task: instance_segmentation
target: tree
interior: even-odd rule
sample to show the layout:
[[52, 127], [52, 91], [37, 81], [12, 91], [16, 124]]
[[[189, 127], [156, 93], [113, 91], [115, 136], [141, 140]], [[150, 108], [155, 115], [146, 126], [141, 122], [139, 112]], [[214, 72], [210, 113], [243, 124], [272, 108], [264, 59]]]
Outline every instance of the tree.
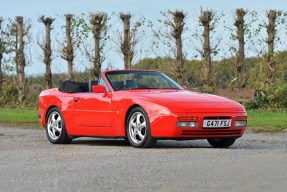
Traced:
[[[4, 79], [4, 74], [2, 68], [2, 60], [3, 58], [4, 46], [2, 42], [3, 42], [1, 36], [0, 37], [0, 93], [2, 93], [2, 87]], [[1, 28], [3, 20], [4, 21], [2, 17], [0, 17], [0, 33], [2, 33]]]
[[274, 45], [276, 37], [276, 20], [278, 16], [279, 12], [275, 10], [269, 10], [267, 13], [268, 20], [268, 24], [263, 25], [266, 29], [268, 37], [267, 38], [265, 41], [267, 43], [268, 49], [266, 56], [265, 54], [266, 66], [267, 66], [266, 79], [269, 84], [272, 84], [273, 82], [276, 69], [276, 62], [274, 59]]
[[203, 56], [204, 72], [204, 87], [206, 88], [210, 88], [213, 84], [212, 75], [211, 77], [212, 71], [212, 67], [211, 56], [212, 50], [210, 40], [210, 32], [214, 30], [214, 23], [212, 23], [213, 20], [215, 15], [213, 11], [201, 11], [201, 16], [200, 14], [199, 20], [201, 24], [204, 28], [203, 35], [202, 33], [203, 39], [203, 51], [201, 52], [202, 58]]
[[74, 52], [74, 46], [71, 33], [72, 33], [72, 23], [73, 15], [71, 14], [65, 14], [66, 22], [66, 44], [62, 50], [61, 55], [62, 58], [68, 62], [68, 79], [71, 80], [74, 78], [73, 72], [73, 68]]
[[25, 86], [25, 68], [26, 64], [25, 53], [25, 44], [24, 37], [28, 35], [31, 25], [27, 22], [24, 23], [24, 20], [22, 16], [16, 16], [15, 20], [16, 24], [17, 33], [16, 36], [16, 52], [14, 62], [15, 60], [16, 65], [17, 79], [18, 99], [19, 102], [23, 102], [25, 98], [26, 93]]
[[15, 67], [14, 58], [11, 53], [15, 52], [16, 46], [16, 37], [15, 39], [17, 32], [16, 27], [14, 21], [10, 20], [9, 18], [7, 22], [4, 22], [4, 19], [0, 17], [0, 94], [4, 92], [3, 88], [4, 84], [7, 79], [7, 73], [14, 71]]
[[129, 13], [120, 13], [120, 18], [122, 21], [124, 25], [123, 32], [124, 36], [121, 43], [121, 51], [124, 57], [124, 65], [125, 69], [131, 69], [131, 64], [133, 57], [133, 51], [131, 48], [131, 39], [130, 24], [131, 14]]
[[51, 45], [51, 36], [50, 38], [51, 30], [51, 26], [55, 19], [48, 17], [41, 16], [40, 18], [39, 16], [39, 22], [41, 22], [44, 24], [45, 28], [45, 36], [46, 34], [45, 44], [43, 41], [42, 45], [39, 41], [39, 46], [40, 46], [44, 53], [44, 57], [43, 62], [44, 62], [46, 66], [45, 79], [45, 85], [46, 89], [48, 89], [52, 88], [52, 80], [51, 63], [52, 59], [51, 58], [52, 54]]
[[104, 59], [102, 55], [101, 55], [103, 48], [102, 44], [101, 46], [101, 41], [103, 38], [102, 32], [106, 33], [105, 32], [106, 28], [107, 15], [104, 13], [98, 13], [96, 14], [91, 14], [90, 17], [90, 22], [92, 26], [92, 29], [94, 41], [94, 56], [90, 56], [92, 55], [88, 52], [90, 51], [86, 51], [86, 54], [91, 62], [93, 63], [93, 66], [91, 70], [92, 75], [98, 79], [100, 75], [101, 69], [101, 65]]
[[236, 38], [238, 41], [238, 48], [236, 51], [236, 62], [237, 82], [237, 88], [245, 88], [246, 84], [246, 76], [245, 78], [246, 68], [244, 63], [245, 55], [245, 39], [244, 41], [245, 29], [244, 16], [245, 16], [247, 12], [243, 9], [237, 9], [236, 12], [236, 17], [234, 25], [237, 28], [236, 33]]
[[229, 79], [231, 87], [241, 89], [246, 88], [249, 77], [247, 68], [249, 67], [246, 62], [246, 50], [257, 49], [260, 47], [261, 43], [256, 37], [259, 37], [260, 29], [255, 27], [252, 24], [257, 21], [258, 21], [258, 17], [257, 12], [253, 11], [248, 11], [242, 8], [240, 8], [235, 10], [234, 17], [234, 22], [233, 24], [234, 28], [230, 28], [228, 22], [225, 28], [231, 32], [231, 40], [236, 43], [231, 43], [230, 50], [233, 55], [234, 59], [233, 65], [230, 66], [233, 73], [234, 74], [230, 73]]
[[124, 68], [127, 69], [131, 69], [132, 65], [132, 62], [135, 57], [137, 53], [136, 46], [137, 46], [139, 42], [139, 38], [138, 36], [139, 32], [139, 28], [144, 25], [145, 19], [139, 20], [138, 19], [134, 25], [131, 24], [131, 19], [132, 15], [129, 13], [120, 13], [120, 15], [119, 16], [124, 26], [123, 29], [123, 36], [120, 32], [119, 35], [119, 43], [120, 53], [123, 55], [124, 59]]
[[175, 12], [169, 11], [169, 15], [170, 13], [173, 17], [173, 23], [169, 22], [169, 24], [172, 28], [172, 36], [175, 40], [176, 44], [176, 68], [175, 73], [176, 71], [176, 77], [177, 81], [183, 84], [183, 73], [184, 61], [182, 43], [182, 33], [184, 28], [186, 15], [187, 14], [182, 11], [173, 11]]
[[[187, 13], [179, 10], [171, 11], [170, 10], [166, 12], [162, 12], [164, 19], [162, 20], [158, 20], [160, 24], [160, 27], [154, 30], [153, 28], [154, 35], [156, 39], [153, 43], [156, 48], [165, 49], [163, 52], [163, 57], [169, 58], [171, 65], [170, 72], [173, 73], [176, 80], [182, 84], [184, 84], [184, 67], [185, 55], [183, 49], [183, 38], [182, 36], [185, 29], [185, 25]], [[158, 50], [153, 51], [157, 54]]]
[[100, 12], [96, 13], [88, 13], [88, 17], [83, 13], [79, 16], [73, 16], [72, 35], [73, 43], [77, 49], [78, 47], [82, 54], [86, 57], [88, 61], [91, 65], [90, 69], [90, 73], [92, 78], [99, 78], [101, 70], [102, 64], [105, 59], [106, 49], [106, 41], [110, 38], [107, 32], [109, 28], [108, 21], [109, 19], [106, 13]]

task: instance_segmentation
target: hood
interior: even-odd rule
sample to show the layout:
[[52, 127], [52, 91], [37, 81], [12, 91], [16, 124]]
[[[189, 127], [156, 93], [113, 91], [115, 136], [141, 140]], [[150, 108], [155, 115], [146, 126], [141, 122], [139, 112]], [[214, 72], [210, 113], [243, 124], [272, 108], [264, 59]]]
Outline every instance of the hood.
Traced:
[[236, 102], [232, 100], [222, 97], [214, 95], [187, 91], [185, 90], [153, 90], [149, 91], [132, 92], [140, 97], [144, 97], [152, 100], [161, 105], [168, 107], [171, 111], [176, 112], [241, 112], [245, 111], [243, 106]]

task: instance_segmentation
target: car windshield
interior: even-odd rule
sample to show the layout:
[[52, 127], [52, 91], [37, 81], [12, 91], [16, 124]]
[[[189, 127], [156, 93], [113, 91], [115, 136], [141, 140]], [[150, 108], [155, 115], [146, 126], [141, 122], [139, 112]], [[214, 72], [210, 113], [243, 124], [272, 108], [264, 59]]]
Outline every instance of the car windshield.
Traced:
[[112, 72], [107, 72], [106, 75], [110, 83], [115, 91], [123, 90], [140, 89], [178, 89], [182, 90], [183, 88], [166, 75], [160, 72], [150, 71], [110, 71]]

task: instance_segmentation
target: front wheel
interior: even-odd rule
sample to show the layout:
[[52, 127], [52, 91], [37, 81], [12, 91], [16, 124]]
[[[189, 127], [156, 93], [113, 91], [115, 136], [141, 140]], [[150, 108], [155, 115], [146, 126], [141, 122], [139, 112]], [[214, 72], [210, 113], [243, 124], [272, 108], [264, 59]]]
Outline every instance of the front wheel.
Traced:
[[67, 133], [65, 124], [64, 119], [61, 112], [58, 108], [54, 107], [49, 111], [47, 115], [46, 130], [46, 134], [49, 141], [54, 144], [65, 144], [70, 143], [72, 139], [70, 138], [69, 137]]
[[236, 139], [237, 138], [209, 138], [211, 139], [207, 139], [208, 143], [214, 147], [217, 148], [227, 148], [234, 144], [234, 143]]
[[133, 147], [140, 148], [144, 148], [151, 147], [156, 143], [156, 139], [151, 137], [150, 125], [148, 117], [146, 113], [142, 107], [136, 107], [129, 113], [126, 125], [126, 128], [127, 138], [129, 142]]

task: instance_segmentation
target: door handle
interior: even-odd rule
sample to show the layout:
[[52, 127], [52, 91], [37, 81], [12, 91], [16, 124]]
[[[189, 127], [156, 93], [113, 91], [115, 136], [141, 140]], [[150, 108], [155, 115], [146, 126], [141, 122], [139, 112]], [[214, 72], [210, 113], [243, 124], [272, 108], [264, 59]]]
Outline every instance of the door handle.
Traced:
[[78, 103], [82, 101], [80, 98], [74, 98], [73, 101], [74, 102]]

